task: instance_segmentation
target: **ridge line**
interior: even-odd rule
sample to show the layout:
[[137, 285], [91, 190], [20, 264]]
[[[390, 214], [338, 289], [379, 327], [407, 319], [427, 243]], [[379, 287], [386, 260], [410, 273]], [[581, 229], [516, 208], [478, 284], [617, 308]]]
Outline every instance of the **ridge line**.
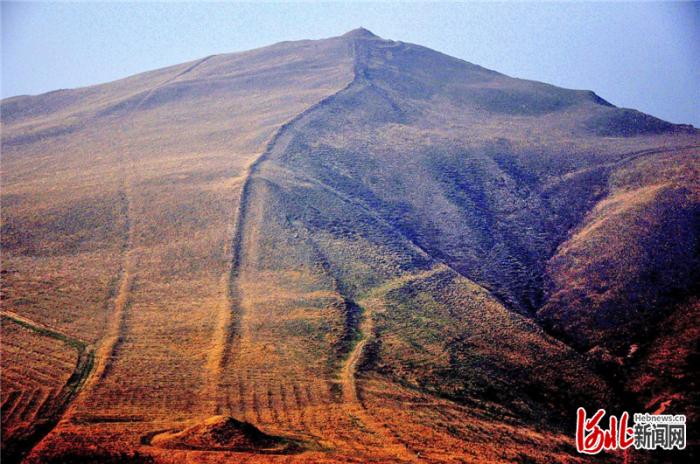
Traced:
[[134, 106], [133, 110], [135, 111], [140, 109], [143, 105], [151, 96], [155, 91], [173, 82], [184, 75], [192, 71], [199, 66], [210, 59], [217, 55], [210, 55], [205, 57], [198, 60], [192, 64], [182, 71], [167, 79], [162, 82], [157, 84], [147, 91], [146, 95]]

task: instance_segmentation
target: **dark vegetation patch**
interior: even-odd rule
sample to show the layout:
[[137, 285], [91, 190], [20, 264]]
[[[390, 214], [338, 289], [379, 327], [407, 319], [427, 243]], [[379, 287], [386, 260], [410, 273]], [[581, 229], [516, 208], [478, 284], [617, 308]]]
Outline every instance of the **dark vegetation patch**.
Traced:
[[[103, 196], [84, 196], [59, 204], [47, 211], [14, 210], [11, 214], [6, 214], [2, 224], [2, 245], [4, 250], [17, 254], [40, 256], [52, 256], [74, 254], [87, 251], [91, 251], [110, 246], [123, 234], [124, 218], [120, 215], [123, 211], [123, 192], [110, 192]], [[33, 201], [30, 197], [23, 201]]]
[[588, 129], [597, 135], [601, 136], [620, 137], [629, 137], [641, 135], [647, 135], [662, 134], [672, 132], [690, 132], [694, 130], [691, 126], [673, 124], [643, 113], [632, 109], [620, 109], [616, 108], [604, 112], [587, 120], [585, 124]]
[[[585, 373], [575, 370], [576, 363], [572, 356], [542, 340], [540, 333], [499, 308], [483, 291], [469, 290], [460, 285], [461, 279], [439, 272], [430, 278], [389, 291], [384, 298], [389, 311], [376, 314], [376, 341], [368, 345], [362, 371], [374, 370], [402, 384], [465, 404], [480, 407], [486, 404], [497, 404], [505, 408], [513, 418], [527, 422], [542, 422], [548, 427], [557, 424], [566, 427], [577, 405], [593, 405], [601, 387], [594, 379], [584, 379]], [[537, 359], [546, 358], [553, 365], [539, 365]]]
[[330, 359], [332, 369], [336, 368], [352, 351], [356, 343], [362, 338], [362, 334], [360, 330], [360, 322], [363, 316], [363, 309], [353, 301], [346, 299], [343, 302], [343, 307], [342, 311], [344, 323], [342, 336], [335, 342], [333, 351], [336, 356]]
[[499, 88], [485, 88], [468, 89], [461, 93], [460, 100], [464, 103], [473, 105], [480, 109], [494, 113], [518, 116], [537, 116], [565, 109], [575, 104], [579, 101], [578, 95], [571, 91], [552, 87], [545, 90], [535, 91], [531, 89]]

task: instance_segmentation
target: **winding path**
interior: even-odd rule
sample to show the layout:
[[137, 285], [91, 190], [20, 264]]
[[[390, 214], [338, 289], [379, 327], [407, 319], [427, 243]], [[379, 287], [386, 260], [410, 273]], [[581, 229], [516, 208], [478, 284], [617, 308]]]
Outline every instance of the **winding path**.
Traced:
[[363, 317], [360, 327], [362, 337], [355, 345], [345, 362], [340, 373], [340, 381], [342, 389], [342, 394], [345, 406], [349, 409], [349, 413], [357, 418], [386, 444], [386, 448], [393, 450], [397, 459], [404, 462], [420, 462], [418, 455], [410, 449], [386, 426], [372, 416], [364, 405], [358, 393], [357, 374], [359, 365], [362, 360], [365, 349], [372, 336], [374, 325], [371, 307], [372, 299], [366, 299], [363, 305]]
[[[207, 398], [215, 398], [213, 414], [223, 414], [228, 412], [226, 384], [224, 376], [228, 366], [236, 354], [235, 344], [241, 341], [243, 328], [241, 324], [242, 309], [240, 303], [242, 297], [239, 281], [243, 267], [243, 245], [252, 197], [255, 189], [254, 180], [264, 162], [276, 154], [283, 152], [292, 140], [298, 126], [302, 126], [315, 111], [333, 103], [336, 99], [357, 85], [367, 85], [362, 70], [362, 58], [358, 53], [357, 48], [354, 44], [352, 52], [355, 62], [352, 80], [340, 90], [320, 100], [286, 122], [274, 133], [263, 152], [251, 162], [243, 174], [238, 204], [232, 218], [232, 239], [230, 243], [230, 253], [225, 248], [225, 254], [230, 256], [230, 266], [221, 278], [221, 284], [224, 288], [225, 302], [218, 313], [207, 364], [205, 391]], [[357, 371], [373, 331], [373, 320], [371, 308], [367, 306], [364, 310], [363, 318], [359, 328], [362, 335], [353, 348], [340, 371], [340, 380], [344, 407], [349, 415], [359, 419], [367, 428], [384, 442], [398, 460], [404, 462], [420, 462], [419, 457], [402, 442], [393, 431], [372, 416], [365, 408], [358, 394]]]
[[349, 404], [362, 405], [359, 398], [356, 378], [358, 367], [362, 359], [365, 348], [370, 339], [374, 326], [372, 312], [368, 307], [364, 307], [363, 318], [360, 326], [360, 330], [362, 337], [355, 345], [345, 362], [341, 370], [340, 379], [342, 387], [344, 401]]
[[427, 278], [439, 272], [450, 270], [443, 264], [438, 264], [432, 268], [422, 272], [397, 278], [373, 290], [368, 297], [361, 301], [360, 305], [363, 309], [363, 317], [359, 328], [362, 337], [355, 345], [345, 362], [340, 372], [340, 381], [342, 388], [343, 400], [352, 413], [357, 417], [395, 451], [399, 459], [411, 462], [420, 462], [419, 456], [398, 439], [396, 435], [385, 425], [376, 420], [365, 407], [358, 393], [357, 377], [358, 369], [363, 357], [365, 349], [372, 336], [374, 330], [373, 307], [379, 304], [379, 298], [387, 292], [413, 281]]

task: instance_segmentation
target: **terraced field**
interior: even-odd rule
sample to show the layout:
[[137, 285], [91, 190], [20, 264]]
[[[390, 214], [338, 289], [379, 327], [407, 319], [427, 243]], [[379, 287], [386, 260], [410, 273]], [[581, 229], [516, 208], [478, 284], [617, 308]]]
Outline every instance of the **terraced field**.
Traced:
[[3, 340], [1, 354], [3, 360], [1, 406], [3, 443], [2, 458], [5, 462], [17, 462], [55, 426], [75, 396], [83, 386], [93, 366], [94, 353], [86, 343], [13, 313], [4, 311], [1, 315]]
[[[2, 400], [3, 454], [27, 462], [301, 463], [344, 462], [588, 462], [573, 448], [573, 416], [577, 406], [647, 409], [665, 405], [695, 418], [693, 383], [687, 380], [697, 335], [688, 319], [697, 298], [692, 287], [698, 268], [698, 131], [613, 106], [591, 93], [515, 79], [415, 45], [383, 40], [362, 29], [332, 39], [283, 43], [245, 53], [214, 56], [98, 86], [3, 100], [3, 381]], [[671, 367], [661, 376], [650, 374], [664, 357]], [[608, 454], [594, 461], [622, 462], [622, 455]], [[40, 427], [31, 442], [13, 438]], [[633, 345], [643, 348], [624, 359]]]

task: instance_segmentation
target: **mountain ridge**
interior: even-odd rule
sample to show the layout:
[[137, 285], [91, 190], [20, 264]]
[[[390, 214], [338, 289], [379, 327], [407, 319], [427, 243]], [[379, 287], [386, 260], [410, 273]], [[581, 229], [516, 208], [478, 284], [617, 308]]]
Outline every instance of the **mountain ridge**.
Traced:
[[[160, 85], [163, 85], [184, 75], [203, 62], [214, 57], [225, 57], [244, 56], [253, 52], [275, 48], [293, 44], [299, 44], [332, 40], [357, 40], [368, 39], [420, 48], [433, 53], [437, 53], [449, 59], [454, 60], [503, 76], [527, 82], [539, 83], [537, 81], [511, 77], [480, 66], [460, 58], [455, 58], [431, 49], [417, 45], [383, 39], [365, 28], [359, 27], [341, 35], [323, 39], [288, 41], [284, 41], [263, 47], [235, 52], [209, 55], [203, 58], [195, 59], [187, 62], [170, 65], [165, 67], [142, 72], [107, 82], [80, 87], [58, 89], [38, 94], [9, 96], [0, 100], [6, 105], [20, 99], [31, 99], [35, 97], [43, 97], [68, 92], [85, 91], [101, 86], [114, 84], [167, 70], [175, 69], [185, 66], [184, 70], [178, 72]], [[581, 90], [581, 92], [590, 92], [593, 99], [607, 105], [613, 106], [590, 90]], [[675, 124], [682, 126], [688, 126], [683, 124]]]

